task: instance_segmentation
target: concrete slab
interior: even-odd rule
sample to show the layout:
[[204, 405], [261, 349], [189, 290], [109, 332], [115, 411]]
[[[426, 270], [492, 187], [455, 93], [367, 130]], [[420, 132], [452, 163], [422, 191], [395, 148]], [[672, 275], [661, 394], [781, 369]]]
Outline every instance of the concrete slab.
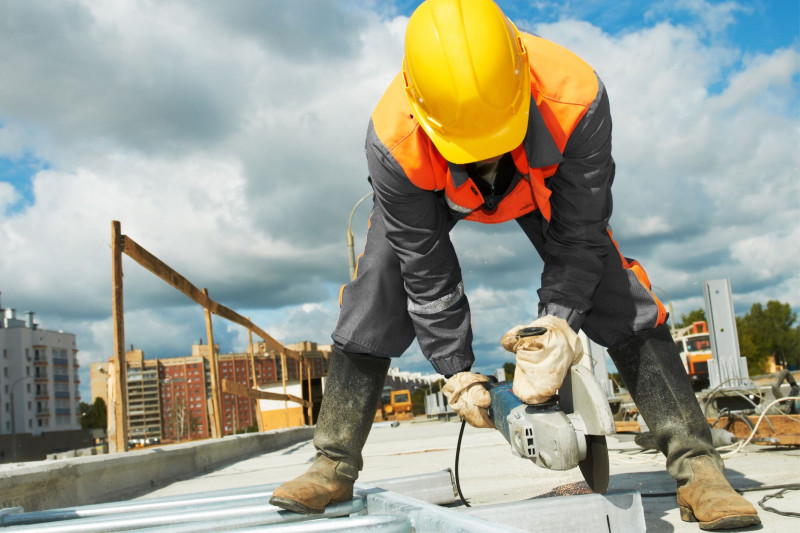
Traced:
[[[531, 462], [511, 455], [509, 446], [497, 431], [466, 427], [461, 448], [459, 475], [462, 492], [472, 506], [484, 506], [559, 495], [580, 493], [587, 489], [578, 469], [562, 472], [545, 471]], [[376, 426], [371, 433], [364, 450], [364, 468], [359, 479], [362, 483], [406, 476], [419, 475], [454, 467], [455, 452], [460, 426], [458, 422], [415, 421], [400, 423], [398, 427]], [[633, 435], [620, 434], [608, 438], [611, 465], [610, 492], [640, 491], [648, 532], [698, 532], [698, 525], [681, 522], [675, 502], [675, 483], [665, 472], [663, 458], [655, 453], [641, 450], [633, 441]], [[281, 450], [269, 452], [243, 460], [198, 477], [176, 482], [148, 493], [145, 497], [158, 497], [281, 482], [303, 473], [313, 459], [314, 448], [309, 440]], [[780, 486], [800, 483], [800, 448], [774, 449], [751, 445], [726, 460], [727, 474], [735, 489], [746, 490], [743, 496], [755, 505], [764, 497], [778, 492]], [[782, 533], [796, 532], [800, 526], [800, 520], [759, 509], [763, 525], [749, 530]], [[800, 511], [800, 491], [794, 490], [766, 503], [782, 511]], [[535, 525], [535, 516], [530, 523], [516, 525], [522, 529]]]

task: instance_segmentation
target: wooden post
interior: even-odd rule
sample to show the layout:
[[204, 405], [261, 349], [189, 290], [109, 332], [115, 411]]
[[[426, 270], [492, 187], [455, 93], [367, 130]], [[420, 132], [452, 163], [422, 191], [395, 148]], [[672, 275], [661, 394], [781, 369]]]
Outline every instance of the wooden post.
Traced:
[[[252, 330], [248, 328], [249, 340], [249, 351], [250, 361], [252, 376], [252, 388], [258, 388], [257, 377], [255, 365], [254, 350], [253, 338], [253, 334]], [[247, 318], [250, 320], [250, 317]]]
[[313, 403], [312, 392], [311, 380], [310, 363], [306, 365], [307, 378], [308, 398], [309, 404], [307, 408], [308, 417], [309, 425], [313, 425], [313, 412], [312, 407]]
[[[253, 334], [252, 329], [248, 328], [249, 340], [249, 352], [252, 377], [252, 388], [257, 389], [258, 387], [254, 353]], [[260, 407], [258, 399], [253, 399], [253, 405], [252, 409], [257, 425], [259, 433], [264, 431]], [[248, 317], [248, 321], [251, 321], [250, 317]]]
[[113, 373], [109, 372], [109, 377], [112, 381], [113, 401], [109, 403], [108, 410], [113, 409], [113, 415], [109, 412], [109, 427], [108, 440], [110, 453], [128, 451], [127, 403], [126, 360], [124, 330], [122, 255], [124, 240], [119, 221], [112, 221], [112, 237], [111, 241], [112, 255], [112, 317], [114, 336], [114, 353], [111, 366]]
[[[212, 402], [214, 414], [213, 419], [214, 422], [213, 427], [214, 432], [213, 437], [218, 438], [222, 437], [222, 414], [220, 408], [220, 390], [219, 386], [217, 360], [214, 346], [211, 311], [205, 307], [206, 326], [209, 348], [209, 363], [211, 375], [211, 384]], [[203, 292], [204, 296], [208, 299], [208, 290], [204, 287]]]
[[303, 391], [303, 387], [302, 385], [304, 372], [303, 371], [304, 369], [303, 360], [301, 359], [298, 364], [298, 374], [299, 392], [302, 397]]
[[[281, 351], [281, 362], [282, 376], [283, 394], [286, 395], [287, 394], [286, 385], [286, 374], [287, 370], [286, 361], [285, 351], [283, 348]], [[286, 427], [289, 427], [288, 402], [289, 401], [285, 401], [285, 408], [284, 410]]]

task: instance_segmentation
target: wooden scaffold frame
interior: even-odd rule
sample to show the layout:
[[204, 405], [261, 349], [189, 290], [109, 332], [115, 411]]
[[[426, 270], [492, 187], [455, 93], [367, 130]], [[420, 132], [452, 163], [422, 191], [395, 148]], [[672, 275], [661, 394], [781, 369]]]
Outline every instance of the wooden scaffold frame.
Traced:
[[[209, 362], [211, 377], [212, 394], [210, 414], [212, 437], [222, 437], [220, 399], [222, 391], [257, 399], [284, 400], [287, 410], [289, 401], [305, 406], [311, 421], [312, 403], [295, 396], [286, 394], [286, 357], [299, 361], [301, 380], [305, 357], [300, 353], [287, 348], [245, 317], [210, 298], [207, 288], [199, 289], [179, 273], [121, 232], [120, 221], [112, 221], [111, 247], [112, 251], [112, 314], [114, 341], [114, 352], [109, 366], [108, 439], [110, 452], [128, 451], [127, 399], [127, 372], [125, 348], [122, 255], [124, 254], [204, 308], [209, 350]], [[250, 343], [248, 348], [252, 372], [252, 388], [227, 380], [219, 381], [217, 358], [213, 337], [212, 313], [248, 329]], [[257, 389], [253, 341], [253, 333], [259, 336], [271, 352], [279, 354], [283, 371], [283, 394], [271, 393]], [[310, 366], [306, 362], [309, 384], [310, 394]]]

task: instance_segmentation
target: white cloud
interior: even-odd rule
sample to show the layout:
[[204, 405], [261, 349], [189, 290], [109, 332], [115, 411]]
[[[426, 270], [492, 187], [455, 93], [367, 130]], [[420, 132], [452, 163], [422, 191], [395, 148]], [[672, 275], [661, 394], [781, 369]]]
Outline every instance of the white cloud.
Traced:
[[[348, 211], [368, 189], [362, 145], [371, 109], [401, 65], [405, 17], [389, 17], [352, 2], [153, 2], [72, 0], [44, 7], [32, 2], [4, 2], [0, 11], [0, 157], [13, 159], [27, 154], [50, 165], [32, 177], [34, 204], [9, 214], [7, 207], [18, 201], [20, 191], [0, 181], [0, 283], [6, 305], [35, 309], [48, 329], [75, 329], [83, 358], [101, 360], [110, 351], [110, 221], [120, 220], [125, 233], [201, 287], [208, 287], [212, 298], [249, 316], [278, 340], [327, 343], [337, 315], [337, 286], [347, 280], [345, 234]], [[703, 280], [731, 276], [738, 305], [769, 297], [800, 305], [796, 255], [792, 255], [800, 193], [796, 91], [797, 47], [751, 57], [716, 41], [698, 26], [657, 22], [651, 27], [611, 36], [590, 23], [566, 19], [556, 23], [527, 26], [573, 50], [593, 65], [608, 87], [612, 108], [617, 172], [613, 226], [624, 252], [643, 261], [654, 283], [672, 293], [678, 314], [697, 307]], [[534, 317], [542, 262], [515, 224], [488, 227], [463, 223], [453, 233], [473, 311], [479, 357], [489, 365], [508, 359], [495, 343], [504, 330]], [[188, 348], [204, 334], [204, 323], [182, 295], [126, 259], [124, 265], [129, 340], [154, 356]], [[240, 327], [219, 325], [220, 338], [235, 350], [247, 344]], [[353, 220], [357, 254], [362, 246], [369, 201]], [[415, 347], [398, 363], [418, 370], [427, 365]], [[738, 6], [714, 3], [721, 28]], [[683, 2], [679, 8], [701, 16], [706, 2]]]
[[0, 182], [0, 213], [3, 213], [7, 207], [12, 205], [20, 199], [20, 196], [15, 188], [9, 183]]

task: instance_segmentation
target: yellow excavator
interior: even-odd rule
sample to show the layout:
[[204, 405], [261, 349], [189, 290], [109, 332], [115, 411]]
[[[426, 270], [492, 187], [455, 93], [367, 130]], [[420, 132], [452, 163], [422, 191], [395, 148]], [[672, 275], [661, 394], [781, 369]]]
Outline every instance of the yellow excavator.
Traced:
[[374, 422], [400, 420], [412, 420], [414, 417], [412, 410], [411, 391], [406, 389], [398, 390], [392, 390], [391, 386], [385, 386], [381, 398], [380, 405], [376, 411]]

